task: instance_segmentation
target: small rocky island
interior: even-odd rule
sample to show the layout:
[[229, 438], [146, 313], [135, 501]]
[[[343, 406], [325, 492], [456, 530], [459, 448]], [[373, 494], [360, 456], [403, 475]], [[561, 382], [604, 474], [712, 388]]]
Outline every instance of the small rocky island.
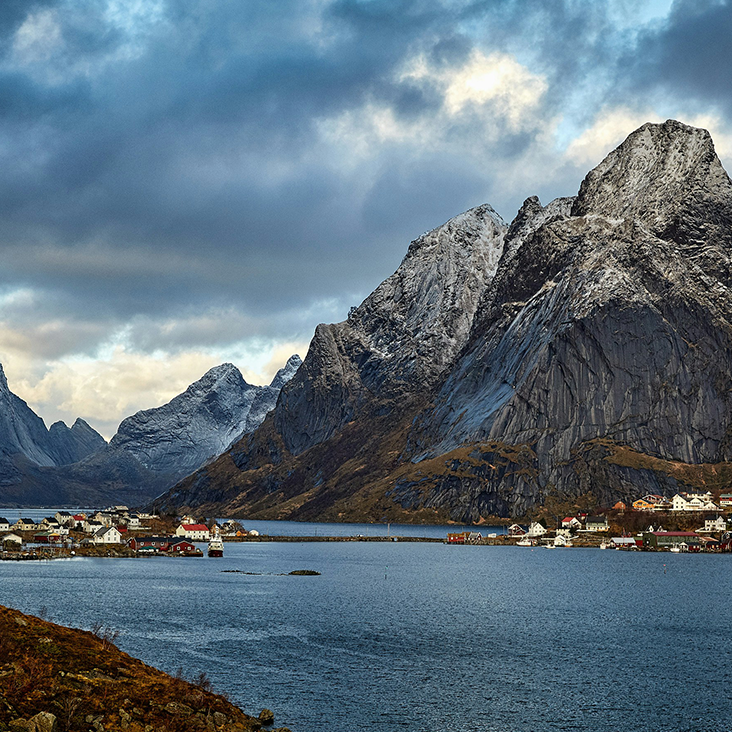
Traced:
[[[185, 732], [199, 730], [230, 732], [247, 732], [271, 726], [273, 713], [264, 709], [257, 718], [249, 716], [225, 698], [212, 692], [209, 680], [203, 675], [193, 682], [168, 675], [119, 650], [113, 643], [116, 635], [107, 629], [99, 628], [92, 632], [68, 628], [0, 606], [0, 732], [44, 732], [122, 730], [133, 732]], [[271, 732], [290, 732], [283, 727]]]

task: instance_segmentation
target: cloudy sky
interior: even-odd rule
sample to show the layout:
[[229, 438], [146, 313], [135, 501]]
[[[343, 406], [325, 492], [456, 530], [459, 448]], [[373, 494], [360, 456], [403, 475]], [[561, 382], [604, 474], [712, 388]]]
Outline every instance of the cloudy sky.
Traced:
[[585, 172], [641, 123], [672, 117], [711, 129], [722, 161], [732, 165], [732, 6], [715, 0], [175, 0], [1, 0], [0, 19], [0, 359], [13, 389], [49, 423], [82, 416], [109, 438], [124, 415], [163, 403], [219, 362], [233, 361], [252, 383], [264, 383], [295, 350], [303, 356], [316, 323], [338, 321], [398, 265], [411, 239], [468, 208], [488, 201], [509, 221], [527, 195], [538, 194], [543, 202], [575, 193]]

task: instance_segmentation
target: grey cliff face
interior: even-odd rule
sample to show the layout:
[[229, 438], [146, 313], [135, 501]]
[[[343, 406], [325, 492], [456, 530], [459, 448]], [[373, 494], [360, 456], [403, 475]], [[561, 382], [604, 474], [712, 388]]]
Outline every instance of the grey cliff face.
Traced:
[[327, 439], [353, 418], [365, 402], [374, 398], [395, 398], [415, 391], [428, 389], [439, 380], [467, 339], [481, 295], [495, 273], [502, 251], [506, 226], [490, 206], [484, 205], [460, 215], [412, 242], [398, 270], [377, 288], [343, 323], [318, 326], [303, 365], [283, 391], [274, 414], [275, 424], [290, 452], [297, 454]]
[[[235, 366], [227, 363], [212, 369], [185, 391], [161, 407], [139, 412], [123, 421], [109, 445], [135, 457], [147, 470], [179, 478], [190, 473], [212, 458], [222, 453], [234, 440], [256, 428], [275, 405], [280, 389], [273, 385], [262, 387], [248, 384]], [[273, 384], [285, 383], [298, 368], [300, 357], [295, 354], [274, 378]]]
[[672, 121], [662, 125], [644, 125], [586, 177], [568, 215], [547, 221], [534, 211], [537, 224], [516, 247], [508, 236], [506, 249], [514, 251], [513, 260], [502, 263], [471, 332], [470, 344], [441, 388], [433, 411], [423, 414], [411, 442], [418, 459], [448, 451], [461, 444], [493, 440], [511, 444], [529, 444], [535, 452], [538, 481], [528, 497], [515, 491], [516, 504], [503, 505], [504, 511], [521, 512], [549, 485], [571, 489], [580, 483], [569, 467], [574, 452], [589, 440], [602, 438], [629, 445], [644, 454], [691, 463], [728, 461], [732, 456], [730, 441], [732, 406], [732, 301], [729, 290], [732, 243], [732, 185], [717, 158], [708, 133]]
[[107, 444], [103, 437], [82, 419], [78, 417], [70, 429], [62, 422], [56, 422], [48, 429], [49, 439], [52, 444], [57, 465], [65, 465], [77, 462], [105, 448]]

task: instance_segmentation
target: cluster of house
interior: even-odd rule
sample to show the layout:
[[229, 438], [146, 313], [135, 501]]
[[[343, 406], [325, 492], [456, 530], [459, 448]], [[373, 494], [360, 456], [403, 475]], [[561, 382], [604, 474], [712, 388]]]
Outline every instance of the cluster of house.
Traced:
[[[652, 549], [669, 549], [673, 551], [732, 551], [732, 523], [722, 514], [712, 513], [704, 516], [704, 524], [694, 531], [664, 531], [660, 525], [656, 527], [652, 525], [635, 537], [616, 537], [602, 541], [601, 548]], [[549, 529], [544, 521], [531, 522], [527, 527], [515, 523], [507, 528], [507, 535], [515, 539], [518, 546], [572, 546], [573, 538], [583, 533], [598, 534], [609, 533], [610, 527], [606, 516], [580, 512], [575, 516], [568, 516], [557, 521], [556, 529]], [[678, 494], [671, 500], [653, 495], [643, 496], [641, 505], [660, 506], [665, 508], [646, 509], [632, 506], [638, 510], [697, 511], [720, 510], [720, 505], [713, 503], [711, 494], [685, 494]], [[448, 533], [447, 542], [453, 544], [477, 544], [483, 541], [482, 533], [475, 531]], [[732, 502], [732, 495], [723, 494], [722, 499], [729, 498]], [[732, 505], [720, 499], [721, 506]]]
[[[714, 502], [712, 492], [698, 493], [679, 492], [670, 499], [656, 494], [648, 494], [633, 502], [631, 508], [638, 511], [666, 512], [670, 511], [677, 512], [708, 512], [732, 508], [732, 494], [721, 494], [718, 503]], [[624, 502], [620, 501], [614, 505], [613, 509], [621, 511], [627, 510], [628, 506]]]
[[[74, 514], [61, 510], [39, 522], [22, 517], [13, 523], [0, 517], [0, 548], [13, 550], [22, 547], [25, 542], [63, 546], [71, 548], [88, 545], [126, 545], [140, 554], [159, 553], [173, 555], [201, 556], [201, 552], [193, 542], [208, 542], [210, 538], [210, 528], [189, 516], [184, 516], [173, 534], [169, 536], [145, 535], [146, 522], [159, 517], [143, 513], [131, 513], [126, 506], [116, 506], [102, 511]], [[240, 537], [257, 531], [247, 532], [236, 521], [227, 521], [219, 528], [223, 537]]]
[[33, 542], [39, 544], [60, 544], [71, 543], [70, 532], [80, 532], [86, 535], [79, 543], [86, 544], [123, 544], [126, 533], [144, 528], [143, 522], [158, 517], [144, 513], [131, 513], [126, 506], [115, 506], [104, 510], [91, 513], [73, 514], [67, 511], [59, 510], [52, 516], [46, 517], [39, 522], [22, 517], [11, 523], [6, 519], [0, 517], [0, 544], [11, 543], [22, 544], [23, 538], [19, 532], [30, 534]]

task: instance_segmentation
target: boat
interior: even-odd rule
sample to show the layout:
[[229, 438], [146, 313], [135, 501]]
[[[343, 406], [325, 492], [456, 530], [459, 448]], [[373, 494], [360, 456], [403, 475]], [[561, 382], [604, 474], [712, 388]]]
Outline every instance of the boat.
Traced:
[[208, 545], [208, 557], [223, 557], [223, 542], [220, 535], [219, 527], [215, 526], [212, 531]]
[[517, 541], [515, 545], [525, 547], [529, 547], [533, 546], [533, 544], [532, 540], [528, 538], [524, 538], [524, 539]]

